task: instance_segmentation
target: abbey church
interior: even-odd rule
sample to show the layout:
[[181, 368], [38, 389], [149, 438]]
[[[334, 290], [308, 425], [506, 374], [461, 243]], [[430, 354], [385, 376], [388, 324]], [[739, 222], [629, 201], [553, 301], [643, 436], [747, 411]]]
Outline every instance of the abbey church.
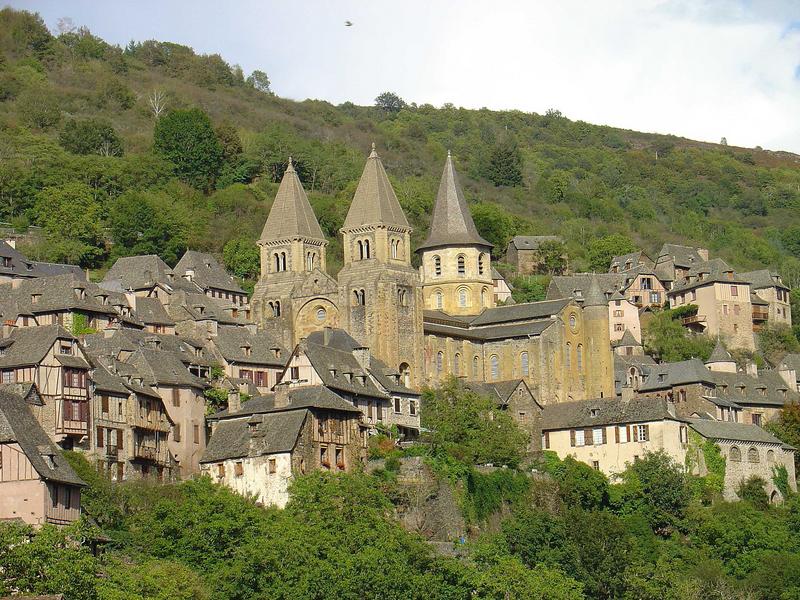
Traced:
[[[446, 159], [427, 238], [417, 249], [411, 249], [410, 227], [373, 144], [341, 231], [345, 264], [335, 279], [326, 272], [326, 240], [290, 159], [260, 238], [261, 273], [252, 298], [253, 318], [260, 327], [278, 337], [286, 347], [292, 347], [316, 331], [332, 328], [343, 329], [398, 375], [398, 380], [413, 388], [434, 384], [451, 374], [479, 384], [523, 379], [540, 404], [614, 396], [614, 364], [609, 331], [608, 298], [595, 283], [579, 301], [573, 297], [497, 307], [492, 289], [491, 244], [480, 236], [471, 217], [451, 155]], [[412, 267], [412, 250], [419, 255], [420, 268]]]

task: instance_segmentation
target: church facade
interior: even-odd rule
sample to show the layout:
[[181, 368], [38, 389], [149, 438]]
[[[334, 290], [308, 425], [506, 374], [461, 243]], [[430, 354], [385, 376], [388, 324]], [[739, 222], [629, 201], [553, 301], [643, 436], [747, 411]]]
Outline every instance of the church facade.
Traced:
[[589, 291], [581, 303], [571, 298], [496, 307], [492, 286], [491, 244], [479, 235], [467, 206], [452, 158], [448, 153], [435, 203], [428, 237], [416, 250], [420, 267], [412, 266], [411, 229], [373, 144], [341, 231], [345, 264], [335, 279], [326, 273], [326, 240], [290, 159], [260, 238], [261, 274], [252, 299], [253, 315], [260, 328], [272, 331], [289, 348], [325, 327], [341, 328], [392, 369], [411, 387], [434, 385], [451, 375], [478, 382], [523, 379], [541, 404], [614, 396], [613, 358], [610, 345], [607, 300], [599, 289]]

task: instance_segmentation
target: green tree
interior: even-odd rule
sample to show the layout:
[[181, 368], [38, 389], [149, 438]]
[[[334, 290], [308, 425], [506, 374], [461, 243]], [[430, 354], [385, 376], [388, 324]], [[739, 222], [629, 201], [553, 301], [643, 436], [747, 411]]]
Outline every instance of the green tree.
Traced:
[[102, 207], [90, 187], [83, 183], [72, 182], [60, 186], [46, 188], [37, 195], [35, 210], [36, 220], [44, 229], [48, 239], [48, 258], [54, 261], [78, 264], [84, 267], [95, 266], [104, 253], [102, 229]]
[[769, 498], [765, 490], [766, 482], [761, 476], [753, 475], [741, 482], [737, 489], [737, 494], [741, 500], [747, 502], [758, 510], [766, 510], [769, 506]]
[[128, 557], [111, 554], [104, 557], [102, 568], [102, 577], [97, 580], [98, 600], [205, 600], [213, 597], [208, 584], [199, 573], [180, 563], [167, 560], [141, 560], [134, 562]]
[[636, 246], [632, 240], [626, 236], [619, 234], [613, 234], [593, 240], [588, 246], [588, 257], [590, 270], [594, 272], [608, 272], [612, 258], [616, 256], [633, 252], [637, 250]]
[[785, 354], [800, 352], [800, 342], [790, 327], [779, 324], [769, 324], [756, 333], [756, 337], [758, 349], [762, 356], [770, 362], [776, 364]]
[[390, 113], [396, 113], [407, 107], [404, 100], [396, 94], [392, 92], [384, 92], [375, 98], [375, 106], [380, 109]]
[[594, 469], [585, 463], [568, 456], [562, 462], [553, 452], [545, 451], [541, 465], [545, 472], [549, 473], [558, 484], [558, 491], [560, 499], [568, 506], [580, 507], [586, 510], [594, 510], [608, 506], [609, 496], [608, 480], [602, 472]]
[[173, 110], [157, 119], [154, 131], [154, 145], [155, 151], [173, 163], [176, 175], [182, 180], [200, 190], [207, 191], [211, 189], [222, 165], [223, 150], [215, 133], [208, 115], [198, 108], [183, 110]]
[[[800, 448], [800, 404], [794, 403], [786, 403], [781, 409], [776, 419], [769, 420], [765, 426], [765, 428], [782, 441], [796, 448]], [[800, 473], [800, 457], [796, 451], [795, 456], [795, 462], [796, 470]]]
[[513, 288], [512, 291], [512, 297], [516, 303], [533, 302], [545, 300], [549, 283], [551, 277], [545, 276], [521, 276], [513, 279], [511, 283]]
[[270, 86], [270, 81], [266, 73], [260, 70], [254, 70], [248, 78], [247, 77], [246, 83], [250, 86], [259, 91], [268, 94], [272, 94]]
[[237, 128], [227, 121], [222, 123], [215, 128], [216, 135], [222, 149], [222, 160], [226, 163], [235, 162], [238, 157], [242, 154], [243, 149]]
[[460, 461], [470, 464], [490, 463], [515, 466], [519, 463], [525, 451], [528, 435], [516, 425], [507, 411], [499, 410], [494, 401], [468, 390], [455, 378], [451, 377], [436, 389], [429, 388], [423, 391], [421, 417], [422, 426], [430, 432], [426, 436], [434, 452], [444, 452]]
[[58, 125], [61, 118], [61, 109], [59, 99], [53, 91], [46, 87], [37, 87], [22, 91], [17, 100], [18, 109], [24, 123], [32, 128], [45, 129]]
[[235, 238], [226, 243], [223, 250], [223, 260], [226, 268], [236, 276], [242, 279], [249, 279], [254, 280], [258, 278], [260, 273], [260, 256], [258, 248], [254, 242], [240, 238]]
[[98, 119], [89, 119], [81, 121], [70, 119], [65, 125], [59, 136], [59, 142], [61, 146], [70, 152], [77, 154], [96, 154], [104, 156], [121, 156], [123, 152], [121, 141], [113, 127], [109, 122]]
[[483, 238], [494, 245], [492, 255], [497, 256], [502, 255], [507, 247], [508, 243], [517, 232], [517, 220], [504, 208], [498, 204], [487, 202], [480, 202], [471, 206], [471, 212], [477, 229]]
[[707, 359], [713, 350], [715, 342], [707, 336], [692, 334], [681, 324], [682, 311], [668, 309], [653, 313], [643, 328], [643, 342], [647, 353], [657, 357], [659, 361], [668, 362], [687, 360], [693, 358]]
[[485, 170], [487, 178], [496, 186], [505, 186], [514, 187], [522, 184], [522, 157], [517, 142], [510, 137], [506, 137], [494, 146], [489, 154], [488, 163]]
[[562, 242], [552, 240], [541, 243], [537, 251], [540, 262], [538, 269], [545, 274], [550, 275], [555, 275], [562, 274], [565, 270], [567, 266], [567, 251], [565, 246]]
[[683, 526], [683, 521], [690, 498], [690, 493], [687, 476], [682, 465], [677, 464], [670, 456], [663, 451], [645, 453], [643, 457], [628, 464], [627, 468], [619, 475], [622, 481], [619, 496], [619, 510], [624, 514], [640, 513], [645, 517], [655, 532], [665, 535]]

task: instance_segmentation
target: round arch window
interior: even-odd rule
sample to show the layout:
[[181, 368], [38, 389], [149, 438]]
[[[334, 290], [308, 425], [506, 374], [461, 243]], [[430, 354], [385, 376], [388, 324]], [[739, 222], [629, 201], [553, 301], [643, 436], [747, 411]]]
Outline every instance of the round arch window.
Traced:
[[574, 333], [577, 329], [577, 317], [575, 313], [571, 313], [569, 317], [569, 326]]
[[326, 319], [327, 313], [324, 307], [318, 307], [316, 311], [316, 317], [317, 321], [322, 322]]

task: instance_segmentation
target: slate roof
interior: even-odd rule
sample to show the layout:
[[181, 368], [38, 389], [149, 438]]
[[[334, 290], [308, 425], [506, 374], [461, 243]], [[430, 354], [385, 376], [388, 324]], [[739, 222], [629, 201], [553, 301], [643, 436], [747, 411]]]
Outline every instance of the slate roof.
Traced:
[[714, 348], [710, 356], [706, 362], [706, 364], [717, 362], [729, 362], [733, 361], [733, 359], [729, 352], [723, 346], [720, 339], [718, 339]]
[[29, 278], [46, 277], [67, 274], [71, 274], [85, 281], [86, 277], [85, 272], [78, 266], [29, 260], [25, 255], [5, 241], [0, 240], [0, 259], [10, 259], [10, 266], [5, 266], [5, 260], [0, 260], [0, 274], [14, 278]]
[[293, 411], [303, 409], [315, 409], [333, 410], [351, 413], [360, 413], [360, 410], [355, 407], [332, 390], [323, 385], [303, 385], [290, 387], [288, 391], [289, 397], [289, 402], [287, 406], [275, 407], [275, 392], [255, 397], [243, 403], [238, 411], [231, 412], [227, 409], [218, 412], [208, 417], [211, 420], [233, 419], [245, 416], [275, 412]]
[[717, 396], [728, 399], [740, 405], [747, 405], [781, 407], [788, 402], [800, 400], [800, 394], [790, 388], [778, 373], [772, 370], [761, 370], [756, 377], [740, 372], [735, 373], [713, 372], [712, 376], [717, 387]]
[[156, 255], [142, 255], [138, 256], [123, 257], [116, 260], [104, 277], [103, 282], [117, 282], [123, 290], [131, 289], [136, 290], [151, 288], [157, 283], [167, 284], [171, 286], [174, 282], [173, 272], [163, 260]]
[[161, 385], [186, 386], [204, 390], [208, 385], [199, 378], [190, 373], [185, 365], [174, 352], [140, 348], [126, 361], [133, 365], [142, 376], [145, 384], [150, 385]]
[[124, 382], [123, 378], [110, 372], [106, 367], [98, 362], [96, 362], [92, 375], [92, 379], [96, 390], [108, 393], [127, 396], [129, 391]]
[[[544, 407], [542, 421], [542, 430], [556, 430], [587, 427], [669, 420], [681, 421], [684, 420], [670, 413], [667, 400], [660, 398], [635, 397], [627, 401], [619, 399], [611, 399], [605, 398], [572, 402], [551, 404]], [[599, 411], [598, 416], [592, 416], [592, 410]]]
[[[84, 336], [83, 341], [84, 347], [91, 356], [118, 356], [121, 350], [131, 354], [141, 348], [146, 348], [174, 353], [185, 365], [211, 366], [216, 361], [203, 350], [204, 344], [185, 337], [169, 334], [160, 334], [128, 329], [120, 329], [115, 331], [109, 336], [101, 334], [93, 334]], [[198, 357], [197, 353], [198, 348], [201, 352]]]
[[518, 250], [536, 250], [545, 242], [556, 242], [563, 243], [563, 239], [559, 236], [546, 235], [542, 236], [515, 236], [509, 243], [509, 247], [513, 246]]
[[513, 379], [490, 382], [485, 382], [469, 381], [464, 383], [464, 387], [480, 395], [494, 399], [498, 401], [500, 405], [506, 405], [514, 392], [520, 385], [524, 385], [527, 389], [527, 385], [523, 379]]
[[621, 339], [617, 341], [612, 344], [614, 346], [642, 346], [642, 343], [637, 340], [629, 329], [626, 329]]
[[727, 440], [745, 442], [766, 443], [770, 444], [785, 445], [782, 441], [757, 425], [724, 421], [719, 421], [707, 419], [689, 419], [690, 426], [702, 436], [706, 438], [718, 440]]
[[[643, 251], [639, 250], [639, 251], [612, 257], [609, 272], [615, 266], [621, 271], [629, 270], [641, 265], [651, 267], [653, 266], [653, 262]], [[631, 265], [630, 269], [626, 269], [625, 265], [629, 263]]]
[[202, 463], [218, 462], [231, 459], [288, 452], [292, 452], [308, 413], [307, 409], [259, 415], [259, 421], [255, 426], [255, 432], [251, 427], [249, 420], [243, 416], [239, 418], [223, 420], [217, 424], [200, 461]]
[[325, 242], [325, 237], [309, 202], [305, 191], [293, 167], [291, 157], [289, 162], [266, 221], [260, 238], [260, 242], [267, 242], [299, 238], [306, 238]]
[[781, 364], [783, 364], [790, 369], [795, 369], [798, 380], [800, 382], [800, 353], [789, 353], [784, 356], [781, 360]]
[[[87, 485], [77, 475], [36, 419], [30, 409], [24, 397], [16, 392], [14, 386], [0, 385], [0, 443], [18, 443], [38, 474], [45, 480], [81, 486]], [[45, 458], [50, 455], [51, 459]]]
[[762, 289], [776, 287], [786, 290], [791, 289], [781, 282], [779, 275], [763, 268], [762, 270], [740, 273], [739, 277], [750, 284], [752, 289]]
[[185, 279], [188, 270], [193, 270], [194, 274], [191, 281], [206, 290], [212, 288], [241, 294], [245, 293], [236, 281], [234, 277], [229, 274], [213, 255], [192, 250], [187, 250], [178, 262], [173, 270], [176, 276]]
[[39, 364], [58, 339], [77, 340], [74, 336], [61, 326], [57, 324], [48, 325], [32, 327], [19, 327], [14, 329], [7, 338], [3, 340], [4, 351], [0, 356], [0, 367], [14, 367]]
[[578, 273], [571, 275], [553, 277], [548, 287], [547, 298], [574, 298], [581, 301], [586, 297], [594, 280], [602, 292], [610, 296], [619, 291], [627, 289], [633, 279], [630, 274], [636, 269], [622, 273]]
[[492, 245], [479, 235], [463, 194], [462, 188], [449, 151], [448, 153], [434, 206], [429, 234], [426, 240], [417, 248], [418, 252], [425, 249], [446, 246], [479, 246], [490, 250]]
[[169, 317], [164, 306], [158, 298], [152, 297], [137, 297], [135, 300], [135, 308], [137, 317], [146, 325], [175, 325], [175, 321]]
[[226, 300], [209, 297], [205, 293], [180, 290], [172, 294], [170, 303], [167, 309], [168, 316], [177, 322], [186, 321], [201, 321], [210, 320], [222, 324], [243, 324], [247, 322], [243, 317], [234, 317], [232, 311], [239, 310], [240, 307]]
[[674, 265], [683, 268], [689, 268], [698, 263], [704, 262], [703, 258], [698, 252], [697, 248], [688, 246], [673, 244], [664, 244], [659, 252], [658, 259], [665, 257], [670, 257]]
[[[477, 327], [471, 327], [469, 322], [461, 322], [450, 319], [440, 319], [438, 311], [423, 311], [423, 326], [425, 334], [439, 334], [458, 338], [485, 341], [517, 337], [538, 336], [555, 322], [548, 317], [527, 322], [515, 322]], [[501, 308], [511, 308], [509, 305]]]
[[382, 163], [373, 145], [372, 150], [368, 158], [352, 202], [342, 228], [343, 231], [360, 227], [379, 224], [397, 227], [410, 231], [410, 227], [388, 178]]
[[[377, 387], [367, 371], [359, 363], [351, 351], [328, 345], [317, 344], [307, 339], [301, 342], [300, 347], [325, 386], [333, 390], [337, 390], [345, 393], [382, 399], [388, 399], [388, 395]], [[352, 374], [349, 381], [345, 373]]]
[[[226, 325], [220, 325], [212, 342], [224, 359], [230, 363], [284, 367], [286, 363], [286, 358], [288, 354], [279, 342], [268, 333], [261, 331], [254, 334], [246, 327]], [[274, 352], [276, 348], [280, 351], [279, 355], [285, 358], [276, 357]], [[250, 348], [250, 356], [246, 353], [245, 348]]]
[[[721, 259], [716, 258], [692, 267], [688, 272], [686, 277], [682, 280], [676, 283], [674, 287], [667, 293], [673, 295], [681, 292], [715, 283], [738, 284], [746, 284], [748, 283], [739, 276], [735, 274], [730, 266]], [[730, 277], [728, 273], [733, 273]]]
[[660, 363], [652, 367], [647, 379], [640, 387], [640, 391], [649, 391], [666, 389], [676, 385], [684, 385], [694, 383], [714, 383], [716, 374], [711, 372], [700, 359], [694, 359], [669, 363]]
[[488, 308], [471, 320], [470, 325], [476, 327], [534, 320], [551, 317], [565, 308], [570, 302], [569, 297], [553, 300], [548, 300]]
[[[397, 370], [389, 367], [375, 356], [371, 356], [369, 367], [367, 371], [377, 382], [379, 387], [389, 392], [407, 395], [419, 396], [420, 394], [399, 382]], [[329, 329], [328, 334], [328, 341], [327, 345], [342, 351], [351, 353], [362, 345], [342, 329]], [[325, 332], [317, 331], [309, 334], [308, 341], [315, 344], [325, 346]]]

